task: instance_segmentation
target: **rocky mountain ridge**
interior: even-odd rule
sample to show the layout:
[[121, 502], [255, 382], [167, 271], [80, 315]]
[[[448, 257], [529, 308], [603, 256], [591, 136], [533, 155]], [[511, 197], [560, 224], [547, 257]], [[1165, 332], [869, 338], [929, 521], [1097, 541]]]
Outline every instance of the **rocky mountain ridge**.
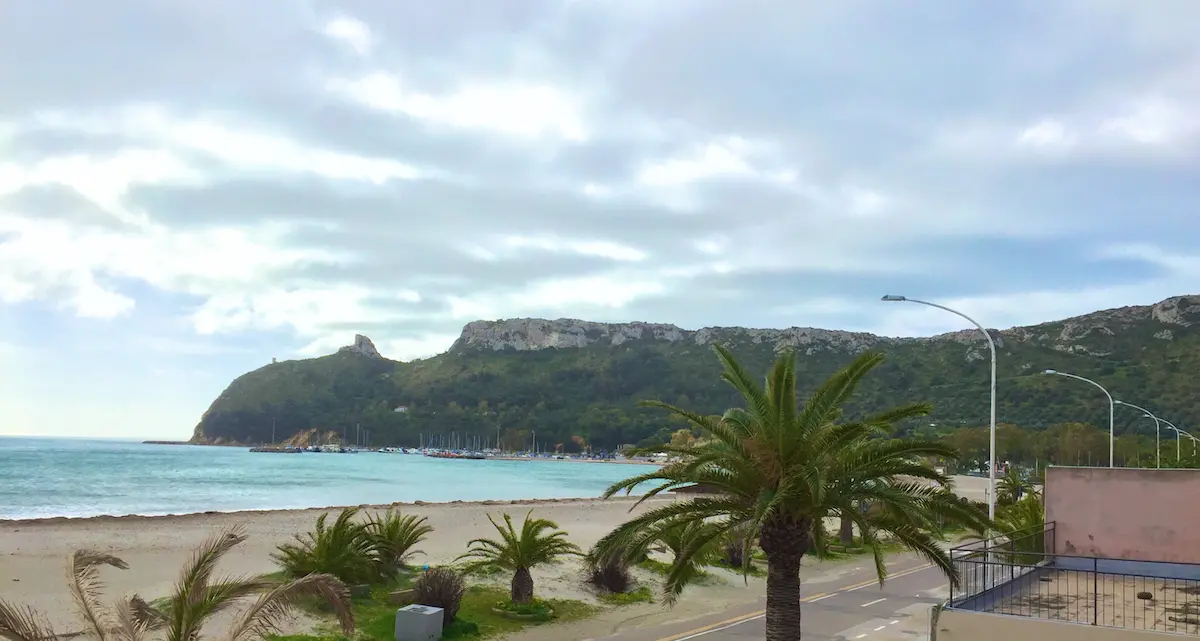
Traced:
[[[451, 348], [452, 352], [466, 349], [532, 351], [544, 349], [580, 348], [602, 343], [617, 346], [629, 341], [650, 339], [672, 343], [707, 345], [732, 338], [744, 338], [755, 344], [772, 343], [777, 352], [797, 347], [808, 353], [823, 348], [844, 350], [853, 353], [890, 345], [947, 340], [966, 343], [983, 342], [979, 332], [973, 329], [956, 331], [929, 337], [888, 337], [867, 333], [804, 327], [769, 329], [734, 327], [707, 327], [689, 331], [671, 324], [641, 322], [605, 323], [566, 318], [552, 320], [535, 318], [516, 318], [493, 321], [478, 320], [467, 324]], [[1074, 343], [1094, 332], [1111, 334], [1127, 325], [1152, 320], [1163, 324], [1187, 327], [1200, 322], [1200, 296], [1178, 296], [1150, 305], [1125, 307], [1100, 311], [1062, 320], [1004, 330], [988, 329], [999, 349], [1006, 341], [1048, 343], [1055, 349], [1070, 351]], [[1171, 340], [1173, 332], [1165, 328], [1154, 335], [1160, 340]]]

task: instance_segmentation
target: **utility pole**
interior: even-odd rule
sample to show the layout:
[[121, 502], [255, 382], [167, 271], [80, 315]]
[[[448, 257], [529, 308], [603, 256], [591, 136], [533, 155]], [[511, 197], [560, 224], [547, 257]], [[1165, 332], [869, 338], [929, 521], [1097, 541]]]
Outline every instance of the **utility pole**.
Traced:
[[276, 420], [273, 416], [272, 425], [272, 437], [271, 442], [273, 446], [276, 442]]

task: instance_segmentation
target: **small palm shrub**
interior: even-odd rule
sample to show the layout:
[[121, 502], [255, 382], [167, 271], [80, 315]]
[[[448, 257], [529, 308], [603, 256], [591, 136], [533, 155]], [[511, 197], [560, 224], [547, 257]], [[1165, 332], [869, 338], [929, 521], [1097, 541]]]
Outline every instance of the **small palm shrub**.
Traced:
[[732, 568], [737, 569], [746, 568], [749, 557], [754, 541], [751, 530], [744, 527], [738, 527], [729, 531], [723, 538], [720, 550], [720, 558], [723, 563]]
[[359, 508], [346, 508], [339, 515], [333, 524], [326, 526], [327, 514], [319, 515], [314, 531], [295, 536], [296, 542], [279, 545], [272, 557], [288, 577], [297, 578], [316, 573], [332, 575], [347, 584], [369, 583], [377, 579], [380, 575], [374, 543], [365, 523], [355, 521]]
[[513, 572], [511, 587], [511, 601], [516, 604], [529, 604], [533, 602], [534, 583], [530, 570], [535, 567], [555, 563], [568, 555], [583, 555], [579, 548], [566, 540], [567, 533], [559, 529], [556, 523], [543, 519], [533, 519], [531, 509], [527, 514], [520, 530], [516, 529], [510, 515], [505, 512], [503, 526], [489, 515], [489, 520], [500, 536], [499, 539], [475, 539], [469, 542], [469, 550], [458, 560], [468, 560], [465, 570], [469, 572], [479, 569], [496, 567]]
[[384, 515], [370, 517], [365, 526], [366, 532], [370, 539], [380, 570], [387, 576], [393, 576], [405, 567], [411, 557], [425, 552], [414, 548], [424, 540], [434, 529], [426, 523], [427, 518], [403, 514], [389, 509]]
[[443, 608], [443, 626], [447, 626], [455, 619], [466, 591], [467, 587], [462, 575], [450, 568], [436, 567], [423, 572], [413, 585], [414, 595], [414, 604]]
[[624, 559], [614, 558], [602, 559], [590, 554], [587, 559], [587, 582], [595, 587], [613, 594], [622, 594], [630, 591], [633, 586], [633, 578], [629, 568], [629, 564]]
[[[200, 546], [183, 568], [172, 594], [166, 598], [163, 609], [153, 608], [138, 596], [124, 597], [111, 606], [104, 603], [100, 570], [104, 566], [122, 570], [129, 568], [122, 559], [99, 552], [84, 550], [76, 551], [69, 561], [68, 575], [70, 592], [83, 627], [82, 636], [92, 641], [203, 641], [207, 623], [217, 613], [228, 614], [239, 605], [245, 606], [231, 618], [230, 627], [217, 637], [233, 641], [259, 641], [279, 633], [280, 626], [302, 607], [317, 599], [330, 605], [345, 636], [351, 636], [355, 628], [348, 589], [341, 581], [327, 574], [309, 574], [286, 583], [255, 578], [214, 576], [218, 564], [229, 551], [247, 539], [242, 529], [235, 527], [219, 533]], [[41, 641], [59, 638], [40, 613], [26, 606], [19, 606], [0, 600], [0, 639], [11, 641]]]

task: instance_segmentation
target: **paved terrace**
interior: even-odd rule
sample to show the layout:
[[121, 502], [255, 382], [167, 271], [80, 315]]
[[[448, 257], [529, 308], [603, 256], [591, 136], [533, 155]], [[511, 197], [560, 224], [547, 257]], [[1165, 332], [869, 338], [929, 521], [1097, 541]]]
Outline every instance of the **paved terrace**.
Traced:
[[978, 542], [954, 549], [955, 561], [964, 579], [960, 589], [952, 593], [949, 606], [953, 609], [1102, 626], [1200, 636], [1200, 565], [1048, 554], [1043, 549], [1053, 550], [1054, 526], [1051, 522], [1043, 530], [1009, 541]]

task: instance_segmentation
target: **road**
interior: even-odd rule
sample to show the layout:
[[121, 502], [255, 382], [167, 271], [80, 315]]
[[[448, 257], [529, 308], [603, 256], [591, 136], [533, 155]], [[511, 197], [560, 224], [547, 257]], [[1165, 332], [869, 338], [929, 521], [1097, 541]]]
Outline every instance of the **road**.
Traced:
[[[803, 609], [802, 629], [804, 641], [897, 641], [901, 639], [926, 639], [928, 630], [928, 614], [932, 605], [944, 600], [947, 588], [945, 578], [934, 568], [907, 557], [905, 561], [891, 567], [892, 575], [881, 589], [876, 580], [870, 580], [868, 567], [826, 583], [809, 582], [802, 593]], [[744, 641], [765, 638], [765, 626], [762, 613], [762, 601], [753, 604], [690, 620], [627, 631], [604, 639], [610, 641]]]

